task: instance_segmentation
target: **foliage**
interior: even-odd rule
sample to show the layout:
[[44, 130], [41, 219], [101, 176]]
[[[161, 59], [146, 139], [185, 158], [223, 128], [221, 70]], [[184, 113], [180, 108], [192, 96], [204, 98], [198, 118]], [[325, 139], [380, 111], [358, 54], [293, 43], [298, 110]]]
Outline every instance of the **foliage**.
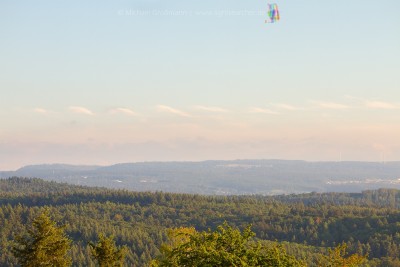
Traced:
[[179, 229], [173, 233], [173, 240], [172, 245], [163, 247], [161, 258], [152, 262], [152, 266], [166, 267], [181, 266], [278, 266], [284, 266], [288, 267], [293, 266], [305, 266], [302, 262], [298, 261], [293, 257], [288, 255], [282, 247], [277, 245], [269, 248], [264, 247], [259, 243], [255, 243], [251, 240], [254, 235], [249, 226], [242, 232], [230, 226], [226, 222], [222, 225], [218, 226], [216, 231], [210, 231], [198, 232], [191, 230]]
[[356, 267], [361, 265], [366, 259], [366, 257], [356, 254], [354, 254], [349, 256], [346, 254], [348, 254], [346, 250], [347, 249], [347, 245], [345, 244], [341, 244], [339, 245], [333, 249], [329, 249], [328, 252], [329, 252], [328, 256], [324, 257], [324, 261], [323, 266], [330, 267]]
[[344, 242], [346, 243], [349, 254], [369, 255], [366, 264], [371, 267], [383, 266], [388, 267], [400, 266], [400, 210], [392, 207], [400, 207], [400, 191], [383, 189], [367, 191], [359, 194], [337, 193], [292, 195], [282, 196], [207, 196], [184, 194], [137, 192], [99, 188], [93, 188], [48, 182], [39, 179], [15, 178], [0, 180], [0, 266], [18, 266], [17, 261], [11, 252], [11, 248], [16, 235], [24, 232], [26, 227], [41, 213], [44, 206], [48, 207], [52, 218], [65, 226], [65, 231], [73, 241], [70, 252], [74, 266], [95, 266], [88, 242], [97, 242], [99, 233], [103, 233], [107, 236], [113, 235], [117, 246], [127, 245], [126, 266], [145, 266], [158, 254], [162, 243], [168, 242], [167, 235], [168, 229], [182, 227], [187, 228], [194, 227], [199, 231], [214, 230], [225, 221], [234, 227], [244, 229], [246, 225], [252, 224], [252, 230], [263, 245], [269, 246], [274, 244], [271, 240], [277, 241], [284, 247], [288, 254], [305, 260], [309, 267], [318, 267], [317, 263], [328, 253], [328, 249]]
[[27, 230], [27, 235], [17, 237], [17, 243], [12, 250], [14, 254], [21, 266], [35, 267], [38, 266], [55, 266], [59, 267], [71, 265], [71, 259], [68, 253], [71, 241], [65, 234], [63, 228], [57, 227], [56, 223], [52, 221], [49, 215], [49, 210], [46, 210], [35, 219], [32, 224], [32, 228]]
[[103, 234], [99, 234], [99, 240], [97, 244], [89, 243], [90, 249], [93, 257], [98, 263], [100, 267], [123, 266], [127, 250], [125, 247], [118, 248], [115, 244], [113, 236], [107, 237]]

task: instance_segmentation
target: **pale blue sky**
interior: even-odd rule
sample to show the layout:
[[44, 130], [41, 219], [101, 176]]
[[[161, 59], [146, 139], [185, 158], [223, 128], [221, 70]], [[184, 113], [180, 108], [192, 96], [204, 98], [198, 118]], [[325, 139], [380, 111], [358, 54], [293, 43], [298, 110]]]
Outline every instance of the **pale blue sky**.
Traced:
[[265, 24], [268, 1], [242, 1], [230, 0], [198, 1], [133, 0], [129, 1], [0, 1], [0, 169], [12, 169], [27, 164], [51, 162], [104, 164], [148, 160], [191, 160], [245, 158], [291, 158], [313, 160], [337, 160], [341, 152], [344, 160], [380, 160], [383, 154], [390, 160], [400, 160], [400, 61], [400, 1], [275, 1], [279, 7], [281, 20], [274, 24]]

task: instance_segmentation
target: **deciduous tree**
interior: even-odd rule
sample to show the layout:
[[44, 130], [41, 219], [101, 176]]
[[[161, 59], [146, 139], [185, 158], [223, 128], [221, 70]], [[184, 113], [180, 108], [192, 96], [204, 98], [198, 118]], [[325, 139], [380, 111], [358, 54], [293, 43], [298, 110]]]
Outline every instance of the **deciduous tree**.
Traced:
[[153, 267], [198, 266], [275, 266], [277, 267], [305, 266], [302, 262], [297, 260], [293, 257], [288, 255], [282, 246], [276, 245], [270, 247], [266, 247], [252, 240], [254, 234], [249, 227], [245, 228], [243, 232], [230, 226], [225, 223], [218, 227], [216, 231], [198, 232], [191, 228], [187, 229], [182, 228], [171, 232], [173, 234], [171, 244], [161, 248], [162, 255], [151, 263]]

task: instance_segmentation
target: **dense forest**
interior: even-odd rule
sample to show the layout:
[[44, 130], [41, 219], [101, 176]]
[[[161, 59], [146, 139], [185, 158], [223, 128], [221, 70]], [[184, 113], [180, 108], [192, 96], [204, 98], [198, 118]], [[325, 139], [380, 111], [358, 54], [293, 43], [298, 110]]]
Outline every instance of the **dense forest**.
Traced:
[[176, 227], [194, 227], [199, 231], [214, 229], [225, 222], [244, 230], [249, 224], [259, 240], [264, 243], [278, 242], [284, 246], [289, 254], [304, 261], [310, 266], [315, 266], [319, 259], [332, 247], [345, 243], [349, 252], [369, 256], [365, 266], [400, 266], [400, 191], [391, 189], [370, 190], [359, 193], [314, 193], [298, 195], [264, 196], [206, 196], [186, 194], [135, 192], [78, 186], [33, 179], [14, 177], [0, 180], [0, 266], [17, 266], [17, 262], [10, 251], [16, 236], [26, 230], [25, 226], [31, 223], [44, 207], [48, 208], [53, 219], [66, 227], [66, 233], [73, 240], [71, 253], [73, 266], [95, 266], [90, 254], [89, 243], [97, 240], [98, 234], [113, 235], [117, 245], [128, 247], [126, 262], [129, 266], [145, 266], [160, 253], [159, 248], [167, 239], [167, 230]]

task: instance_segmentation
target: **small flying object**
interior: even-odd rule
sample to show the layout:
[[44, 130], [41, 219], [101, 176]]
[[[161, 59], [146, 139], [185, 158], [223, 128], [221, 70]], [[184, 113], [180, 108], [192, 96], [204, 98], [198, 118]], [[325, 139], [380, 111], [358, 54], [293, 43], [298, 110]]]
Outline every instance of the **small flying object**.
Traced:
[[269, 9], [267, 13], [268, 13], [269, 20], [266, 20], [265, 23], [274, 23], [280, 19], [279, 10], [277, 4], [273, 3], [274, 4], [268, 4], [268, 7]]

